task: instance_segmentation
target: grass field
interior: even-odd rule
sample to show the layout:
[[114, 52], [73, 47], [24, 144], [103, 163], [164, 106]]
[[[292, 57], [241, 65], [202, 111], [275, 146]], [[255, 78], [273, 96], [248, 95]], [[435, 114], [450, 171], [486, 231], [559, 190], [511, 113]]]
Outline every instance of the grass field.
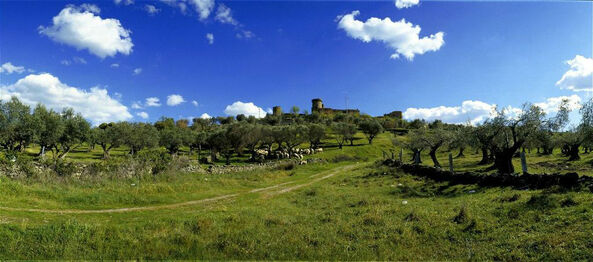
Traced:
[[[382, 157], [382, 151], [392, 149], [390, 134], [381, 134], [370, 147], [363, 139], [357, 141], [357, 145], [339, 150], [328, 141], [323, 153], [307, 157], [327, 159], [325, 163], [297, 166], [292, 170], [270, 169], [220, 175], [182, 173], [157, 176], [150, 180], [106, 180], [102, 181], [67, 179], [48, 181], [0, 179], [0, 207], [0, 222], [0, 259], [78, 259], [193, 258], [204, 259], [387, 260], [593, 260], [593, 198], [590, 192], [565, 192], [559, 189], [540, 190], [516, 190], [509, 188], [483, 188], [476, 186], [451, 185], [421, 179], [379, 166], [374, 162]], [[545, 157], [527, 154], [531, 172], [543, 172], [576, 170], [581, 174], [591, 174], [590, 155], [584, 155], [581, 161], [567, 164], [559, 154]], [[467, 150], [465, 158], [455, 159], [456, 170], [474, 170], [484, 168], [475, 165], [480, 156], [471, 150]], [[76, 213], [82, 210], [101, 210], [145, 206], [147, 209], [98, 213]], [[72, 159], [99, 161], [96, 153], [73, 152]], [[176, 206], [171, 205], [188, 201], [210, 199], [219, 196], [230, 196], [221, 199]], [[443, 152], [438, 156], [444, 166], [447, 162], [447, 152]], [[430, 157], [424, 156], [424, 164], [431, 165]], [[25, 211], [20, 208], [42, 210], [46, 212]], [[53, 213], [65, 209], [69, 213]]]

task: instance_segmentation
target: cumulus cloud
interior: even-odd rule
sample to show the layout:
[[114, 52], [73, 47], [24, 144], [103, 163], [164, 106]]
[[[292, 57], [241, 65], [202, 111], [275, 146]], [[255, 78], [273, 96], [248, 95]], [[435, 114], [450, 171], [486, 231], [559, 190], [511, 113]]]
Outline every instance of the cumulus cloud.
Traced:
[[448, 123], [464, 123], [469, 121], [473, 124], [477, 124], [496, 114], [496, 105], [483, 102], [481, 101], [467, 100], [462, 102], [462, 106], [455, 106], [451, 107], [445, 106], [441, 106], [429, 108], [408, 108], [403, 114], [405, 119], [411, 120], [416, 119], [423, 119], [427, 121], [432, 121], [438, 119]]
[[0, 73], [4, 73], [8, 74], [17, 73], [19, 74], [25, 72], [25, 67], [21, 66], [16, 66], [9, 62], [6, 62], [0, 66]]
[[212, 45], [214, 42], [214, 35], [211, 33], [207, 33], [206, 35], [206, 39], [207, 39], [209, 44]]
[[105, 122], [116, 121], [123, 121], [132, 118], [132, 115], [128, 112], [128, 108], [109, 95], [107, 90], [98, 87], [94, 87], [89, 90], [85, 90], [78, 88], [69, 86], [61, 81], [56, 77], [48, 73], [31, 74], [19, 80], [12, 85], [0, 87], [0, 99], [7, 100], [14, 95], [24, 103], [34, 107], [38, 102], [57, 111], [61, 111], [64, 108], [69, 107], [80, 113], [95, 125]]
[[395, 51], [390, 57], [396, 59], [402, 55], [408, 60], [412, 60], [415, 55], [420, 55], [430, 51], [438, 51], [444, 43], [444, 32], [439, 32], [429, 36], [420, 37], [421, 27], [413, 24], [402, 19], [399, 21], [393, 21], [388, 17], [381, 19], [372, 17], [364, 22], [355, 18], [361, 13], [357, 10], [345, 15], [338, 17], [338, 28], [343, 29], [352, 38], [361, 40], [366, 43], [373, 41], [379, 41], [384, 43]]
[[197, 107], [199, 105], [197, 101], [193, 100], [191, 103], [195, 106]]
[[142, 109], [143, 107], [140, 101], [136, 101], [132, 103], [131, 107], [134, 109]]
[[160, 101], [160, 99], [156, 97], [148, 97], [150, 98], [146, 98], [145, 103], [146, 106], [149, 107], [159, 107], [161, 106]]
[[214, 8], [215, 2], [214, 0], [189, 0], [191, 4], [193, 4], [195, 10], [198, 14], [200, 19], [203, 20], [207, 18], [210, 14]]
[[142, 72], [142, 68], [137, 68], [133, 70], [133, 75], [138, 75]]
[[145, 9], [146, 12], [150, 15], [154, 15], [160, 12], [161, 10], [155, 7], [154, 5], [146, 4], [144, 9]]
[[257, 106], [254, 103], [250, 102], [246, 103], [239, 101], [237, 101], [232, 104], [225, 107], [224, 113], [230, 116], [235, 116], [241, 114], [243, 114], [247, 116], [253, 116], [258, 118], [263, 117], [265, 117], [266, 113], [263, 109]]
[[[479, 124], [489, 118], [494, 117], [498, 114], [496, 104], [491, 104], [481, 101], [467, 100], [462, 102], [462, 106], [441, 106], [429, 108], [408, 108], [403, 114], [405, 119], [411, 120], [416, 119], [423, 119], [427, 121], [440, 120], [444, 122], [458, 124], [469, 122], [473, 125]], [[581, 106], [581, 98], [576, 95], [567, 96], [551, 97], [542, 102], [532, 104], [539, 107], [547, 114], [553, 114], [557, 112], [559, 106], [563, 100], [568, 100], [568, 107], [571, 111], [578, 110]], [[501, 108], [507, 118], [515, 118], [523, 112], [521, 108], [514, 107], [509, 105]]]
[[587, 91], [593, 91], [593, 58], [587, 58], [580, 55], [576, 55], [574, 59], [565, 62], [571, 67], [562, 77], [556, 84], [558, 86], [562, 89], [566, 89], [571, 90], [576, 92]]
[[233, 18], [231, 9], [227, 7], [227, 6], [223, 4], [219, 4], [219, 5], [216, 12], [215, 20], [219, 21], [220, 23], [227, 24], [238, 25], [238, 22]]
[[581, 106], [581, 98], [577, 95], [573, 95], [569, 96], [563, 96], [547, 98], [545, 102], [535, 103], [533, 104], [539, 107], [547, 114], [553, 113], [557, 112], [559, 107], [561, 103], [565, 100], [568, 102], [568, 109], [572, 111], [579, 109]]
[[131, 53], [133, 45], [129, 30], [125, 29], [117, 19], [109, 18], [103, 19], [98, 15], [100, 11], [97, 6], [84, 4], [79, 7], [73, 6], [68, 6], [61, 10], [59, 14], [52, 19], [52, 25], [47, 27], [39, 26], [39, 33], [47, 36], [54, 41], [60, 43], [72, 46], [79, 50], [87, 49], [90, 53], [102, 58], [115, 56], [118, 53], [127, 55]]
[[186, 101], [184, 99], [181, 95], [176, 94], [172, 94], [167, 97], [167, 102], [166, 102], [168, 106], [175, 106], [180, 104]]
[[209, 119], [213, 117], [209, 115], [210, 114], [204, 113], [199, 117], [203, 119]]
[[395, 6], [399, 9], [408, 8], [419, 4], [419, 0], [396, 0], [395, 2]]
[[140, 112], [136, 113], [137, 116], [143, 119], [147, 119], [149, 118], [149, 114], [145, 112]]
[[119, 68], [120, 65], [116, 63], [114, 63], [110, 65], [110, 67], [115, 68]]

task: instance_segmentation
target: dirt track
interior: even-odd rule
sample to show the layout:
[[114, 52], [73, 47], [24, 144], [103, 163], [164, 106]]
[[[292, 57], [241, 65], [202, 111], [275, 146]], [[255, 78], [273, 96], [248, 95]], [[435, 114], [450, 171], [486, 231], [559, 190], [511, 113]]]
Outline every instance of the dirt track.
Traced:
[[[119, 208], [109, 209], [86, 210], [72, 209], [55, 210], [49, 209], [22, 208], [4, 207], [0, 207], [0, 210], [24, 212], [52, 213], [61, 214], [89, 214], [112, 213], [118, 213], [138, 211], [146, 211], [164, 209], [172, 209], [190, 205], [213, 202], [220, 200], [228, 199], [242, 195], [252, 193], [263, 192], [282, 187], [282, 186], [294, 183], [295, 182], [287, 182], [267, 187], [252, 189], [250, 191], [224, 195], [208, 198], [178, 203], [161, 205], [138, 207]], [[312, 184], [331, 177], [335, 175], [340, 171], [345, 171], [351, 169], [358, 165], [354, 164], [352, 165], [344, 166], [321, 172], [317, 174], [310, 176], [310, 178], [315, 178], [308, 182], [285, 188], [266, 194], [266, 197], [274, 196], [280, 194], [286, 193], [300, 188], [312, 185]]]

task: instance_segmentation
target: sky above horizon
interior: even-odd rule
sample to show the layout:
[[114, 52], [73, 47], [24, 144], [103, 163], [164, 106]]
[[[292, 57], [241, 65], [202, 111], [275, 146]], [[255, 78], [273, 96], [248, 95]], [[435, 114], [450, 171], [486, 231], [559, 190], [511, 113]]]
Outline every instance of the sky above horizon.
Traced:
[[0, 100], [14, 96], [31, 105], [42, 103], [57, 110], [70, 106], [95, 124], [111, 121], [155, 121], [162, 116], [182, 118], [235, 115], [240, 113], [262, 117], [274, 106], [281, 106], [287, 112], [293, 105], [310, 111], [312, 98], [322, 98], [328, 108], [356, 108], [369, 115], [380, 115], [396, 110], [404, 111], [404, 118], [440, 119], [453, 123], [471, 122], [475, 124], [489, 117], [494, 106], [516, 112], [525, 101], [535, 103], [552, 115], [562, 99], [568, 99], [573, 109], [590, 98], [593, 91], [593, 1], [532, 2], [490, 1], [428, 1], [408, 0], [386, 1], [254, 1], [176, 0], [146, 1], [108, 0], [102, 1], [0, 1]]

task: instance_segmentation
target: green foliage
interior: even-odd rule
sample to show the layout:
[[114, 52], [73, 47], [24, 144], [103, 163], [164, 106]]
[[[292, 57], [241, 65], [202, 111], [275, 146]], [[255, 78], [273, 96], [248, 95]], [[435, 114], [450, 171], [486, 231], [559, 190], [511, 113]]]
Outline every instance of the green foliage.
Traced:
[[382, 126], [377, 120], [373, 119], [369, 119], [361, 122], [359, 125], [360, 128], [367, 138], [369, 142], [369, 144], [372, 144], [373, 139], [384, 130]]

